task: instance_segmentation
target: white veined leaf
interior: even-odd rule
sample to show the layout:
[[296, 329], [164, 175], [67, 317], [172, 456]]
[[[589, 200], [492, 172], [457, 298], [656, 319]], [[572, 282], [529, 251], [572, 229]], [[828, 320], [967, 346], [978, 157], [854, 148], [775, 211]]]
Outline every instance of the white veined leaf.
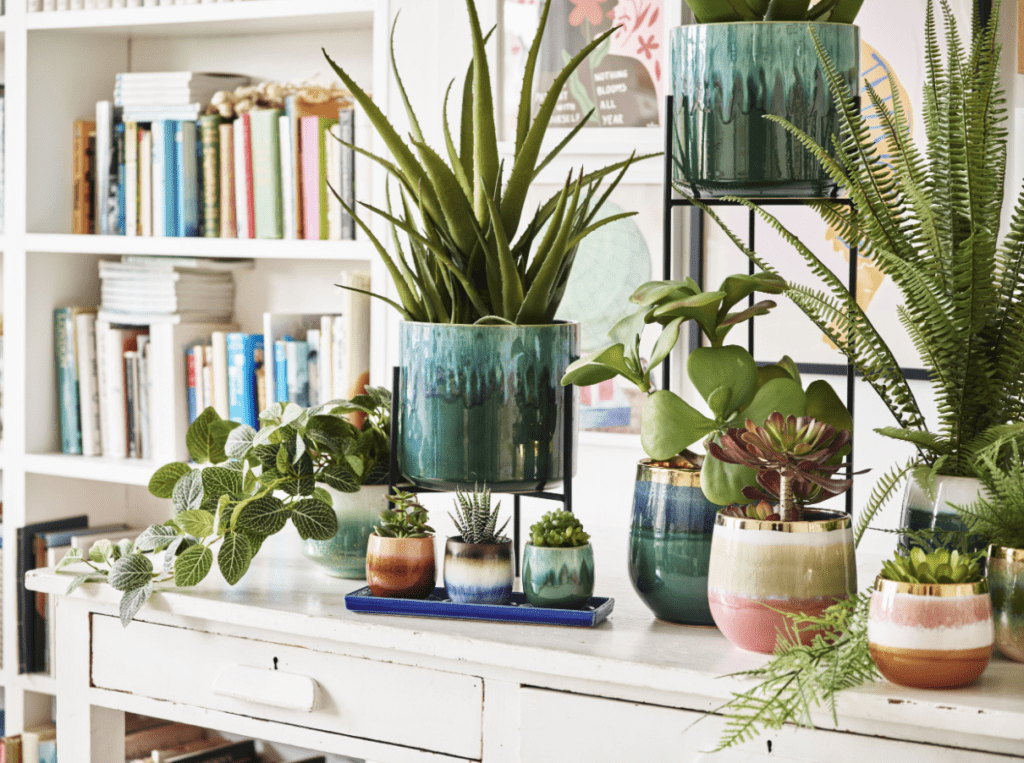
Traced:
[[123, 627], [127, 627], [144, 603], [149, 599], [153, 592], [153, 586], [151, 582], [143, 586], [125, 592], [120, 603], [120, 619]]
[[209, 547], [202, 544], [197, 544], [188, 548], [177, 557], [174, 566], [174, 577], [175, 585], [182, 587], [188, 587], [196, 585], [204, 579], [211, 569], [213, 560], [213, 554]]
[[150, 559], [141, 554], [133, 554], [121, 558], [116, 561], [108, 578], [108, 582], [115, 590], [128, 591], [141, 587], [152, 580], [153, 567]]
[[177, 528], [165, 525], [152, 525], [140, 534], [136, 541], [136, 546], [139, 551], [144, 552], [157, 551], [165, 547], [172, 542], [175, 538], [180, 537]]

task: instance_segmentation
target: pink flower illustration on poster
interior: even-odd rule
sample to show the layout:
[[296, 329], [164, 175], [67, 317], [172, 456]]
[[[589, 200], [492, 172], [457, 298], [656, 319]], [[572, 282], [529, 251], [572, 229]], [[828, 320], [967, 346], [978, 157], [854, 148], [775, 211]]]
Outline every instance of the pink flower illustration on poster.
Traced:
[[571, 26], [579, 26], [585, 21], [595, 26], [601, 23], [603, 15], [601, 5], [606, 0], [570, 0], [575, 6], [571, 12], [568, 21]]
[[663, 12], [664, 0], [618, 0], [617, 4], [606, 14], [612, 24], [621, 27], [612, 38], [611, 53], [632, 58], [643, 64], [647, 70], [655, 87], [659, 105], [663, 97], [663, 86], [661, 60], [662, 56], [661, 41], [664, 37], [663, 20]]

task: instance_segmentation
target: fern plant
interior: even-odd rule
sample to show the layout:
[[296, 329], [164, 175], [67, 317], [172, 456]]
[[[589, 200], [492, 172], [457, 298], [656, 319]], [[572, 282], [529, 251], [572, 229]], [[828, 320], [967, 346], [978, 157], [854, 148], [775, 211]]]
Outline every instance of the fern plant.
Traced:
[[988, 449], [980, 455], [975, 464], [975, 470], [985, 489], [976, 502], [969, 505], [956, 507], [960, 515], [972, 532], [981, 537], [985, 543], [1010, 548], [1024, 548], [1024, 455], [1016, 442], [1011, 441], [1006, 447], [1008, 453], [1002, 454], [999, 446]]
[[490, 490], [485, 486], [483, 490], [474, 489], [473, 493], [467, 493], [457, 490], [455, 505], [455, 514], [449, 513], [463, 542], [471, 544], [499, 544], [508, 540], [503, 534], [509, 520], [507, 519], [500, 529], [497, 529], [497, 522], [500, 509], [500, 501], [492, 510]]
[[[855, 203], [855, 211], [829, 201], [807, 202], [850, 246], [855, 246], [898, 286], [904, 301], [897, 313], [928, 370], [938, 404], [938, 427], [930, 428], [894, 354], [843, 282], [771, 214], [744, 199], [733, 199], [749, 207], [776, 229], [799, 253], [825, 285], [827, 293], [789, 282], [786, 293], [849, 359], [885, 403], [896, 425], [875, 430], [886, 436], [915, 445], [916, 455], [887, 474], [873, 492], [855, 530], [858, 541], [876, 512], [890, 499], [909, 472], [928, 490], [938, 475], [977, 476], [978, 453], [993, 443], [1021, 437], [1021, 427], [1012, 425], [1024, 416], [1024, 194], [1018, 198], [1007, 234], [999, 241], [1007, 146], [1005, 97], [999, 78], [998, 0], [988, 25], [981, 27], [975, 10], [970, 50], [966, 52], [947, 0], [941, 0], [946, 54], [941, 54], [934, 2], [928, 1], [926, 20], [925, 150], [920, 152], [909, 137], [908, 119], [898, 99], [884, 100], [869, 82], [865, 85], [874, 113], [863, 113], [854, 103], [836, 99], [844, 130], [836, 158], [787, 121], [770, 116], [799, 138]], [[840, 76], [811, 29], [833, 93], [842, 93]], [[744, 246], [710, 209], [702, 207], [749, 257], [770, 273], [774, 268]], [[881, 141], [866, 120], [875, 114], [882, 123]]]
[[[527, 192], [539, 174], [589, 121], [590, 113], [541, 160], [542, 141], [565, 84], [585, 58], [618, 30], [618, 26], [601, 34], [575, 55], [558, 75], [531, 120], [534, 74], [551, 1], [543, 3], [538, 31], [529, 49], [517, 115], [514, 155], [508, 169], [498, 149], [490, 73], [483, 34], [474, 0], [466, 0], [473, 43], [473, 60], [463, 83], [459, 132], [453, 138], [446, 110], [453, 80], [445, 96], [442, 123], [445, 146], [440, 152], [428, 146], [394, 60], [394, 25], [392, 29], [391, 61], [396, 84], [410, 121], [410, 141], [405, 141], [369, 95], [323, 51], [328, 62], [359, 104], [395, 161], [391, 161], [357, 146], [347, 145], [384, 167], [398, 187], [394, 206], [389, 189], [386, 209], [362, 202], [362, 206], [390, 223], [395, 255], [391, 256], [361, 216], [335, 194], [378, 251], [394, 283], [399, 302], [371, 293], [395, 307], [407, 321], [464, 324], [497, 322], [524, 325], [551, 325], [562, 299], [579, 243], [594, 230], [633, 213], [622, 213], [596, 219], [600, 209], [636, 156], [589, 173], [570, 173], [561, 189], [523, 223]], [[598, 193], [603, 180], [614, 175], [605, 191]]]
[[810, 0], [685, 0], [699, 23], [746, 21], [808, 21], [852, 24], [865, 0], [820, 0], [812, 6]]

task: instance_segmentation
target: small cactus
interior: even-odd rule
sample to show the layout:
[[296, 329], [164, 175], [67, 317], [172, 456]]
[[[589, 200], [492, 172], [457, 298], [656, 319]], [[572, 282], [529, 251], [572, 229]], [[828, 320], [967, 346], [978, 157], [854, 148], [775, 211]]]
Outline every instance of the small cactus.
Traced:
[[386, 499], [394, 504], [394, 508], [382, 511], [379, 516], [381, 522], [373, 527], [379, 537], [405, 538], [419, 538], [428, 537], [435, 532], [433, 528], [426, 524], [428, 513], [425, 507], [421, 505], [412, 493], [397, 491]]
[[984, 579], [977, 554], [962, 554], [958, 551], [941, 548], [927, 554], [921, 547], [914, 546], [908, 555], [897, 555], [894, 559], [883, 562], [882, 578], [900, 582], [922, 584], [946, 584], [975, 583]]
[[571, 512], [563, 510], [556, 510], [544, 514], [541, 520], [530, 527], [531, 542], [534, 546], [547, 547], [578, 547], [587, 545], [590, 537], [583, 529], [582, 523]]
[[485, 486], [483, 490], [475, 489], [471, 494], [458, 491], [455, 503], [455, 514], [449, 513], [458, 530], [463, 542], [477, 544], [496, 544], [505, 542], [507, 538], [503, 535], [508, 520], [496, 531], [496, 525], [500, 508], [500, 502], [491, 510], [491, 493]]

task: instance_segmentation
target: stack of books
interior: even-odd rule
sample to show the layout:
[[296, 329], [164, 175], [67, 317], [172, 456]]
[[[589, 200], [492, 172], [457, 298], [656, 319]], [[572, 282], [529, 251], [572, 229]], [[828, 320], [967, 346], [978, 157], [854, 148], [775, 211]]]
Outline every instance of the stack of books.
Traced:
[[28, 0], [28, 12], [45, 12], [75, 10], [85, 10], [119, 8], [132, 8], [166, 6], [176, 6], [233, 2], [238, 0]]
[[74, 232], [119, 235], [343, 240], [356, 238], [356, 226], [339, 199], [352, 208], [357, 194], [369, 196], [369, 160], [356, 156], [351, 144], [369, 144], [369, 124], [350, 102], [331, 101], [312, 105], [289, 95], [283, 109], [257, 108], [227, 122], [217, 114], [203, 114], [214, 90], [230, 89], [242, 76], [186, 72], [118, 74], [113, 100], [96, 103], [96, 120], [79, 120], [74, 127]]
[[239, 422], [255, 428], [259, 426], [258, 413], [264, 409], [259, 393], [264, 371], [264, 337], [260, 334], [249, 334], [241, 332], [213, 332], [209, 342], [196, 344], [186, 350], [187, 383], [186, 390], [189, 424], [208, 407], [213, 407], [221, 418]]

